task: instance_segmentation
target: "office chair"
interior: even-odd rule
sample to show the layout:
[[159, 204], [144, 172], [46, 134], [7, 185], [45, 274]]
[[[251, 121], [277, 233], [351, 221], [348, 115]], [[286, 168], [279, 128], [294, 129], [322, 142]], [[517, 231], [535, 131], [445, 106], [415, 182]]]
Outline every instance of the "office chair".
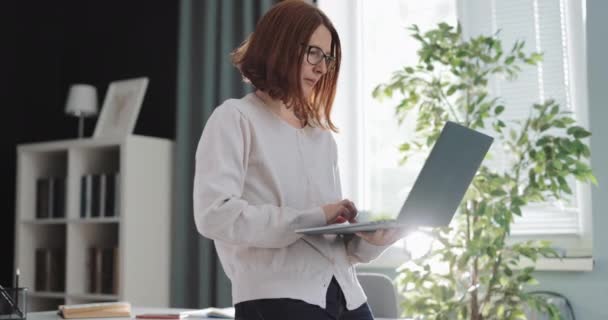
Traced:
[[[576, 318], [571, 304], [567, 297], [563, 295], [556, 292], [546, 291], [533, 291], [529, 294], [535, 295], [541, 297], [551, 304], [557, 307], [560, 312], [560, 319], [565, 320], [575, 320]], [[526, 317], [531, 320], [546, 320], [551, 319], [547, 313], [542, 313], [529, 307], [526, 307]]]
[[368, 304], [373, 313], [374, 317], [385, 318], [398, 318], [398, 310], [396, 290], [391, 279], [385, 275], [377, 273], [358, 273], [357, 277], [368, 299]]

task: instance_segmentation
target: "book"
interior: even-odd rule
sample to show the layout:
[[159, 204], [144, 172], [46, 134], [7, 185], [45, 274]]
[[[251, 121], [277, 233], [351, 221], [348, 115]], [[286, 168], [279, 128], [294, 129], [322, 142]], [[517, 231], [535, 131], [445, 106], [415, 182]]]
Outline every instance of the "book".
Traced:
[[131, 305], [127, 302], [108, 302], [106, 303], [92, 303], [86, 304], [64, 305], [59, 306], [58, 314], [65, 319], [80, 318], [100, 318], [123, 317], [131, 317]]
[[120, 174], [121, 173], [117, 172], [114, 175], [114, 187], [113, 208], [113, 216], [119, 217], [120, 213], [121, 200], [120, 193], [121, 188], [120, 179]]
[[102, 293], [103, 273], [102, 269], [103, 265], [103, 249], [96, 247], [90, 247], [88, 250], [88, 254], [87, 263], [89, 276], [88, 277], [88, 293]]
[[105, 191], [104, 200], [105, 204], [104, 207], [105, 211], [104, 212], [104, 216], [108, 217], [117, 216], [116, 211], [115, 199], [116, 197], [115, 191], [117, 182], [116, 175], [118, 173], [106, 173], [105, 176]]
[[92, 174], [86, 174], [81, 177], [80, 200], [80, 218], [88, 218], [92, 216], [92, 209], [91, 205], [92, 199]]
[[92, 174], [91, 191], [91, 217], [99, 217], [101, 216], [100, 207], [100, 193], [101, 175], [99, 174]]
[[119, 264], [120, 255], [119, 248], [114, 246], [113, 251], [114, 258], [113, 261], [114, 265], [113, 266], [113, 288], [112, 293], [115, 294], [119, 294], [120, 284], [120, 273], [119, 275], [120, 269], [120, 262]]
[[82, 175], [80, 179], [80, 217], [85, 219], [86, 215], [86, 203], [87, 177], [86, 175]]
[[101, 285], [100, 292], [103, 294], [115, 294], [114, 289], [114, 266], [115, 268], [114, 259], [114, 248], [101, 248]]
[[49, 179], [50, 180], [51, 208], [51, 216], [54, 218], [65, 218], [65, 199], [66, 195], [65, 190], [65, 178], [61, 177], [54, 177]]
[[160, 313], [146, 313], [144, 314], [140, 314], [135, 317], [137, 319], [157, 320], [174, 319], [172, 320], [182, 319], [186, 317], [186, 315], [182, 313], [164, 313], [166, 314]]
[[90, 246], [87, 250], [87, 274], [88, 272], [87, 281], [87, 293], [97, 293], [96, 268], [97, 270], [96, 263], [96, 248]]
[[60, 248], [51, 248], [46, 250], [47, 252], [47, 262], [46, 266], [47, 270], [46, 274], [47, 278], [46, 280], [47, 284], [46, 290], [54, 292], [63, 292], [65, 289], [65, 262], [66, 258], [65, 254], [65, 250]]
[[119, 290], [119, 251], [118, 247], [113, 247], [107, 248], [103, 247], [90, 247], [87, 251], [87, 289], [88, 293], [105, 294], [118, 294]]
[[99, 206], [98, 210], [99, 212], [99, 216], [102, 217], [106, 216], [106, 207], [107, 199], [106, 201], [107, 195], [106, 196], [107, 189], [107, 185], [106, 187], [108, 174], [104, 173], [100, 173], [102, 174], [99, 174]]
[[65, 290], [65, 250], [60, 248], [37, 248], [35, 251], [35, 283], [34, 287], [36, 291], [61, 292]]
[[36, 291], [48, 291], [47, 280], [47, 249], [41, 248], [37, 248], [35, 251], [35, 285], [34, 287]]
[[46, 178], [38, 178], [36, 181], [36, 218], [50, 218], [51, 203], [50, 202], [50, 179]]
[[235, 319], [235, 311], [234, 307], [220, 308], [209, 307], [211, 308], [199, 309], [201, 310], [187, 311], [181, 312], [181, 314], [186, 316], [188, 320], [189, 319], [203, 319], [208, 318], [231, 319]]

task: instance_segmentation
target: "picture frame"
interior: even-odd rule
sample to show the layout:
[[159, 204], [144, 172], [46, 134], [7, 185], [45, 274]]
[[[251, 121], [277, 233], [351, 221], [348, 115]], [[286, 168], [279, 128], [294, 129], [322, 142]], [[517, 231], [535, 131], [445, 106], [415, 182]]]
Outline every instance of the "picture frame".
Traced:
[[149, 81], [148, 77], [142, 77], [130, 79], [120, 80], [111, 82], [106, 93], [99, 118], [93, 136], [94, 138], [105, 137], [114, 137], [118, 136], [123, 137], [127, 136], [132, 133], [138, 116]]

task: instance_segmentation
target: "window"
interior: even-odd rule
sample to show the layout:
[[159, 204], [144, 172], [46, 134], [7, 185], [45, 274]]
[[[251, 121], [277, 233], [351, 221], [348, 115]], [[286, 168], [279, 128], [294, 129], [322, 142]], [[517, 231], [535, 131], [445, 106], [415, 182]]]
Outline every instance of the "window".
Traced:
[[[515, 119], [526, 117], [532, 104], [550, 98], [554, 99], [560, 106], [573, 112], [576, 119], [584, 126], [588, 125], [587, 115], [585, 58], [583, 1], [573, 0], [468, 0], [459, 2], [459, 15], [463, 28], [464, 36], [468, 38], [481, 33], [488, 34], [499, 32], [499, 36], [503, 41], [503, 48], [510, 48], [516, 40], [523, 40], [527, 45], [523, 48], [530, 52], [543, 52], [543, 61], [537, 66], [525, 67], [516, 82], [510, 82], [500, 79], [492, 79], [490, 84], [491, 92], [501, 97], [508, 107], [503, 115], [508, 119]], [[548, 203], [526, 207], [523, 211], [523, 217], [516, 220], [512, 230], [513, 237], [541, 237], [550, 239], [570, 256], [581, 256], [590, 255], [591, 251], [590, 223], [591, 219], [589, 187], [581, 185], [571, 180], [573, 196], [563, 203]], [[493, 150], [495, 157], [493, 166], [500, 168], [501, 157], [506, 157], [497, 150]]]
[[[376, 213], [397, 215], [405, 198], [409, 192], [426, 156], [410, 159], [405, 166], [399, 165], [398, 146], [412, 136], [415, 117], [409, 117], [407, 122], [399, 126], [394, 115], [394, 107], [397, 100], [380, 103], [371, 96], [374, 87], [390, 78], [393, 71], [406, 65], [417, 63], [417, 45], [407, 29], [412, 23], [427, 29], [442, 21], [456, 24], [456, 2], [452, 0], [435, 0], [417, 1], [395, 0], [372, 1], [358, 0], [319, 0], [319, 6], [332, 20], [341, 37], [343, 58], [333, 117], [342, 134], [336, 135], [339, 151], [339, 161], [344, 196], [353, 200], [359, 208], [364, 208]], [[379, 264], [394, 266], [405, 262], [408, 257], [403, 249], [404, 244], [400, 242], [393, 249], [392, 254], [383, 255]]]
[[[319, 6], [333, 21], [341, 37], [343, 48], [343, 61], [333, 117], [341, 132], [337, 137], [344, 196], [350, 198], [360, 207], [379, 213], [397, 214], [427, 155], [412, 158], [403, 166], [399, 165], [398, 145], [412, 137], [415, 115], [410, 115], [400, 127], [394, 115], [395, 100], [378, 102], [370, 95], [375, 86], [388, 80], [394, 70], [417, 62], [417, 44], [407, 27], [415, 23], [424, 31], [443, 21], [455, 26], [458, 16], [467, 37], [479, 33], [489, 34], [500, 28], [505, 49], [515, 39], [525, 39], [528, 50], [546, 51], [542, 66], [523, 71], [517, 84], [508, 84], [497, 80], [490, 83], [493, 92], [509, 98], [506, 102], [514, 106], [511, 117], [526, 114], [532, 102], [551, 96], [563, 106], [567, 106], [576, 112], [576, 116], [585, 126], [586, 116], [584, 57], [583, 9], [577, 0], [428, 0], [422, 1], [400, 0], [367, 1], [361, 0], [318, 0]], [[584, 205], [590, 203], [587, 192], [580, 187], [570, 205], [561, 207], [549, 205], [527, 211], [525, 219], [521, 219], [513, 229], [515, 235], [548, 235], [571, 253], [573, 248], [581, 249], [574, 254], [585, 254], [590, 247], [590, 220], [586, 214], [591, 211]]]

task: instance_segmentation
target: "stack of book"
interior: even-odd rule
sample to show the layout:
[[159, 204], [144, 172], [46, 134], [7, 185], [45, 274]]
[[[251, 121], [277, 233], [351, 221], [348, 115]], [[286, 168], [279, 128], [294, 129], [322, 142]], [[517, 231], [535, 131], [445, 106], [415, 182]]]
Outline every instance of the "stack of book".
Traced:
[[120, 177], [118, 172], [110, 173], [86, 174], [81, 176], [80, 191], [80, 218], [103, 217], [115, 217], [119, 215], [119, 207]]
[[195, 320], [196, 319], [216, 318], [227, 319], [235, 319], [235, 311], [234, 307], [218, 308], [211, 307], [208, 308], [197, 310], [181, 312], [180, 314], [186, 316], [187, 318]]
[[136, 315], [136, 319], [157, 320], [177, 320], [184, 319], [186, 316], [180, 312], [178, 313], [150, 313], [140, 314]]
[[88, 251], [88, 261], [87, 265], [88, 269], [88, 289], [89, 293], [102, 294], [118, 294], [119, 274], [119, 251], [117, 247], [111, 248], [90, 247]]
[[36, 180], [36, 218], [40, 219], [55, 218], [65, 218], [65, 201], [66, 197], [65, 186], [65, 177], [41, 177]]
[[61, 292], [65, 290], [65, 262], [66, 258], [64, 249], [52, 248], [37, 248], [35, 252], [35, 291], [44, 291]]
[[213, 318], [226, 319], [235, 319], [235, 310], [233, 307], [221, 308], [217, 308], [211, 307], [207, 308], [198, 310], [185, 311], [173, 313], [148, 313], [140, 314], [136, 315], [135, 319], [156, 320], [192, 320]]
[[95, 303], [71, 305], [60, 305], [58, 312], [59, 315], [66, 319], [79, 318], [95, 318], [118, 317], [131, 317], [131, 307], [130, 303], [124, 302], [109, 302], [107, 303]]

